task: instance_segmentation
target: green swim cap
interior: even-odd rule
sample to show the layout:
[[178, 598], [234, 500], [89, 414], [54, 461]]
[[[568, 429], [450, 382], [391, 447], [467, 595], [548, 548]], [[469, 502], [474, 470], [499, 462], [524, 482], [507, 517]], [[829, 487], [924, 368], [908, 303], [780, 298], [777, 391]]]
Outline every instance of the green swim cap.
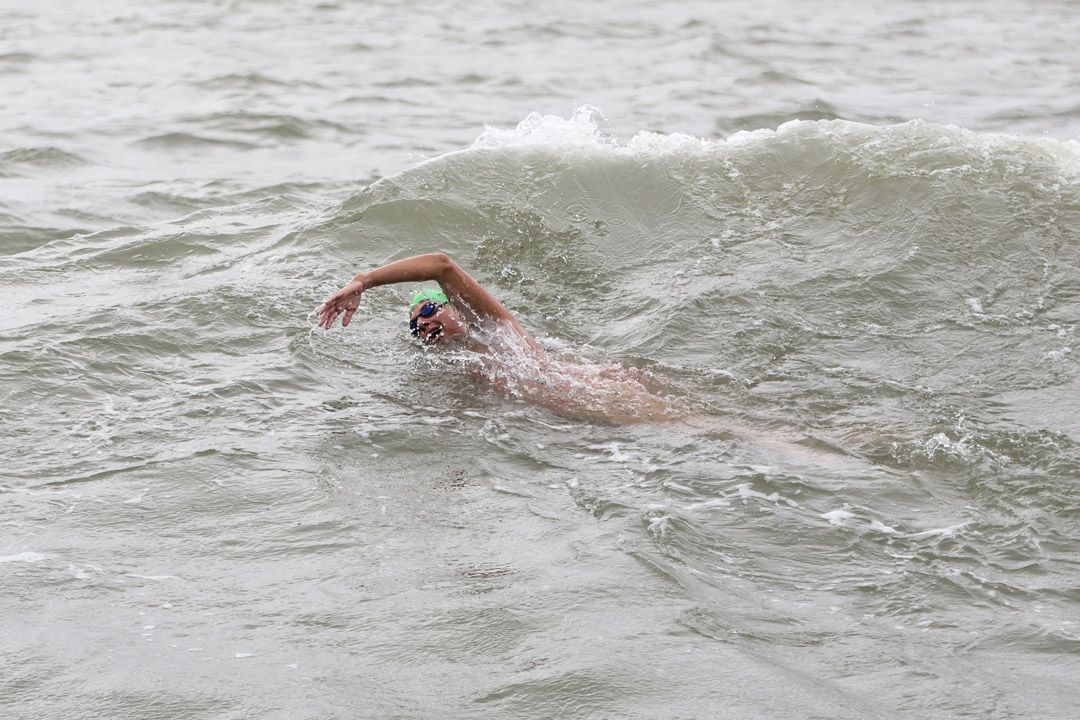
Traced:
[[424, 288], [413, 295], [409, 305], [410, 312], [418, 305], [423, 302], [430, 300], [445, 304], [449, 302], [448, 298], [441, 288]]

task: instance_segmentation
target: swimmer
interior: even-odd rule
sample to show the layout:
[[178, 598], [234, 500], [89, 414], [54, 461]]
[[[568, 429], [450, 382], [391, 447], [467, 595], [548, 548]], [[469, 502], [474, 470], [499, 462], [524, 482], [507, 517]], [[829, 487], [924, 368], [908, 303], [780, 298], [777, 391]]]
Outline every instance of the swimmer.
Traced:
[[339, 318], [343, 327], [349, 326], [365, 291], [389, 284], [437, 282], [441, 289], [429, 288], [418, 291], [410, 299], [408, 324], [411, 334], [427, 345], [468, 350], [475, 376], [487, 382], [502, 395], [546, 408], [565, 417], [617, 425], [676, 422], [698, 431], [706, 431], [723, 438], [739, 438], [806, 462], [822, 455], [835, 464], [835, 455], [805, 445], [806, 437], [723, 423], [682, 398], [666, 393], [663, 384], [646, 371], [610, 363], [593, 363], [555, 359], [542, 350], [508, 309], [445, 253], [438, 252], [409, 257], [356, 275], [348, 284], [328, 297], [316, 311], [319, 326], [329, 330]]
[[511, 312], [446, 254], [437, 252], [406, 258], [356, 275], [346, 286], [329, 296], [316, 311], [319, 326], [329, 330], [340, 317], [343, 328], [348, 326], [358, 308], [363, 293], [378, 286], [411, 282], [437, 282], [440, 289], [423, 289], [412, 296], [409, 308], [409, 331], [425, 344], [466, 350], [475, 378], [485, 381], [503, 396], [548, 408], [561, 415], [616, 424], [671, 420], [687, 415], [686, 405], [662, 392], [649, 372], [612, 363], [603, 364], [558, 360], [542, 350]]

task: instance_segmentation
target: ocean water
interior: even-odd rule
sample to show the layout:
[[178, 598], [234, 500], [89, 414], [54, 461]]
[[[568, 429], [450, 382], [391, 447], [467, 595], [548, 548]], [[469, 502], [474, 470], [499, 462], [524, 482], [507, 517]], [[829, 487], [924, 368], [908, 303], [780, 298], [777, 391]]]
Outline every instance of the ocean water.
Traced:
[[[16, 718], [1073, 718], [1080, 703], [1080, 350], [1080, 143], [1080, 17], [1070, 2], [743, 3], [289, 2], [0, 2], [0, 666], [0, 714]], [[311, 310], [357, 271], [433, 249], [446, 251], [503, 300], [556, 362], [542, 378], [521, 362], [491, 383], [459, 356], [420, 348], [406, 331], [406, 286], [369, 291], [349, 329], [317, 330]], [[654, 398], [686, 410], [681, 420], [632, 420], [612, 378], [632, 378]], [[526, 383], [550, 383], [563, 400], [543, 403]]]

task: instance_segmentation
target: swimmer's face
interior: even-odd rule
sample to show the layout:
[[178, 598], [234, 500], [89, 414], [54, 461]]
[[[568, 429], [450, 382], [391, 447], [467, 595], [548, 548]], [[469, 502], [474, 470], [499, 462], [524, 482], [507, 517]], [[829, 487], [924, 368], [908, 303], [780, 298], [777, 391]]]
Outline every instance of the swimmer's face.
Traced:
[[466, 335], [467, 331], [467, 326], [460, 314], [453, 306], [432, 301], [427, 301], [416, 307], [410, 312], [410, 332], [426, 343], [435, 344], [441, 344]]

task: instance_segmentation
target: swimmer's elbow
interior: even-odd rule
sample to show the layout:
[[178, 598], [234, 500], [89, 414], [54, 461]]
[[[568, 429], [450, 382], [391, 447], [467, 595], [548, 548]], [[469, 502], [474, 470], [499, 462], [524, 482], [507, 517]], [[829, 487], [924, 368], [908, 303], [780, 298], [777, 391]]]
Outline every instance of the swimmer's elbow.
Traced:
[[437, 269], [436, 277], [443, 285], [445, 290], [451, 287], [461, 288], [463, 291], [471, 278], [468, 273], [447, 254], [441, 251], [430, 254], [432, 261]]
[[444, 252], [439, 251], [427, 254], [427, 257], [432, 264], [435, 270], [435, 274], [439, 279], [444, 278], [450, 273], [460, 268], [449, 255]]

